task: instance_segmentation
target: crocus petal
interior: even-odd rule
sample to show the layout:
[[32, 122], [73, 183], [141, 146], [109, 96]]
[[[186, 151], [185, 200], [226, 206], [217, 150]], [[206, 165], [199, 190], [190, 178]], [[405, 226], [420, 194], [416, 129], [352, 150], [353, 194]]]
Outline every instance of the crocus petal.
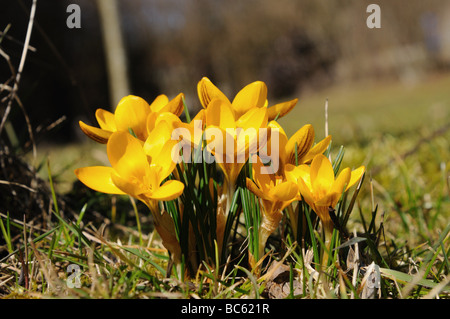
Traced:
[[249, 110], [254, 107], [263, 107], [266, 101], [267, 97], [267, 87], [265, 83], [261, 81], [256, 81], [249, 84], [239, 91], [232, 102], [232, 106], [237, 118], [244, 114]]
[[159, 121], [158, 123], [148, 136], [144, 144], [143, 149], [146, 155], [152, 157], [158, 154], [161, 150], [165, 143], [169, 140], [171, 140], [171, 137], [173, 129], [166, 121]]
[[241, 116], [240, 116], [236, 122], [236, 127], [242, 128], [245, 130], [249, 128], [253, 128], [257, 130], [260, 128], [264, 128], [267, 127], [268, 121], [267, 113], [267, 109], [263, 108], [253, 107]]
[[334, 208], [341, 197], [342, 196], [342, 192], [330, 192], [320, 199], [315, 202], [315, 204], [317, 207], [321, 206], [326, 207], [330, 207]]
[[288, 181], [297, 182], [299, 177], [299, 175], [297, 172], [297, 166], [295, 166], [291, 164], [287, 164], [284, 168], [284, 172], [285, 176]]
[[161, 111], [169, 102], [169, 100], [167, 96], [163, 94], [160, 95], [159, 94], [149, 106], [150, 110], [153, 112], [157, 113]]
[[266, 193], [263, 192], [253, 181], [248, 178], [246, 178], [246, 186], [252, 193], [258, 197], [266, 200], [270, 200]]
[[331, 141], [331, 135], [329, 135], [321, 141], [315, 145], [308, 151], [306, 155], [304, 155], [302, 159], [302, 163], [310, 163], [311, 161], [316, 155], [324, 153], [328, 147]]
[[100, 128], [109, 131], [113, 132], [117, 130], [116, 124], [115, 121], [115, 115], [112, 113], [106, 110], [102, 109], [97, 109], [95, 113], [96, 118], [100, 126]]
[[215, 99], [210, 102], [206, 111], [206, 126], [214, 125], [219, 127], [223, 129], [232, 129], [236, 128], [235, 118], [230, 104], [224, 100]]
[[203, 122], [203, 124], [205, 124], [206, 116], [206, 114], [205, 109], [201, 109], [195, 116], [192, 120], [191, 118], [191, 123], [195, 121], [195, 120]]
[[81, 121], [79, 121], [79, 125], [81, 129], [87, 136], [95, 141], [100, 143], [105, 144], [107, 143], [110, 136], [111, 136], [112, 132], [88, 125]]
[[290, 201], [295, 199], [298, 193], [299, 189], [296, 183], [294, 183], [290, 181], [280, 183], [273, 188], [269, 190], [268, 196], [273, 199], [281, 202], [285, 202]]
[[363, 166], [360, 167], [356, 169], [351, 172], [351, 177], [346, 189], [347, 190], [360, 180], [365, 171], [365, 167]]
[[337, 193], [341, 194], [345, 190], [344, 189], [348, 184], [350, 180], [351, 175], [351, 171], [350, 168], [345, 168], [339, 174], [334, 182], [330, 191], [332, 193]]
[[312, 190], [311, 175], [311, 167], [307, 165], [303, 164], [298, 166], [297, 170], [299, 178], [301, 178], [309, 188], [310, 189]]
[[159, 153], [154, 155], [152, 158], [150, 166], [152, 170], [155, 166], [160, 168], [158, 179], [159, 178], [158, 184], [172, 173], [176, 166], [176, 154], [174, 152], [179, 149], [177, 147], [178, 141], [172, 140], [167, 140], [164, 144]]
[[[296, 164], [296, 156], [298, 164], [301, 164], [303, 156], [309, 151], [314, 141], [314, 129], [312, 125], [308, 124], [298, 130], [289, 140], [286, 145], [286, 162], [292, 164]], [[297, 153], [295, 152], [297, 148]]]
[[212, 100], [217, 98], [226, 101], [230, 102], [226, 96], [207, 78], [203, 77], [199, 82], [197, 86], [197, 90], [199, 99], [204, 109], [205, 108], [206, 109]]
[[244, 158], [245, 154], [245, 159], [249, 159], [250, 153], [255, 154], [258, 150], [260, 145], [259, 144], [260, 140], [259, 138], [258, 129], [251, 128], [245, 129], [237, 128], [236, 145], [236, 152], [237, 156], [243, 156], [239, 158]]
[[307, 186], [311, 189], [310, 172], [310, 167], [306, 165], [302, 165], [296, 166], [292, 164], [287, 164], [285, 167], [285, 173], [286, 179], [291, 181], [296, 182], [300, 179], [303, 179]]
[[155, 126], [157, 126], [160, 122], [164, 121], [170, 126], [168, 127], [174, 128], [174, 123], [180, 123], [181, 121], [178, 116], [170, 112], [161, 112], [163, 113], [159, 113], [155, 121]]
[[[234, 145], [235, 143], [233, 135], [229, 133], [224, 129], [220, 127], [213, 125], [209, 125], [205, 130], [204, 139], [206, 142], [206, 149], [212, 154], [216, 156], [217, 155], [216, 162], [222, 162], [222, 157], [227, 155], [226, 145], [227, 147], [227, 140], [229, 140], [228, 147], [230, 147], [232, 155], [234, 155]], [[230, 144], [232, 141], [233, 145]]]
[[328, 158], [323, 155], [319, 154], [312, 160], [311, 167], [311, 174], [310, 172], [311, 181], [314, 192], [321, 195], [325, 194], [329, 191], [331, 187], [334, 182], [334, 172], [331, 163]]
[[158, 110], [154, 109], [151, 110], [154, 112], [169, 112], [177, 116], [180, 116], [183, 111], [184, 107], [184, 103], [183, 101], [184, 97], [184, 93], [179, 93], [179, 94], [164, 106]]
[[302, 197], [306, 202], [312, 209], [314, 206], [314, 197], [310, 187], [308, 187], [304, 180], [301, 177], [298, 181], [297, 186], [298, 184], [299, 191]]
[[169, 127], [173, 130], [175, 127], [176, 129], [175, 123], [181, 123], [181, 121], [178, 116], [170, 112], [162, 112], [158, 113], [151, 113], [147, 118], [147, 132], [149, 136], [155, 128], [159, 123], [163, 121], [167, 123]]
[[282, 167], [285, 163], [286, 153], [285, 149], [288, 139], [284, 130], [276, 121], [270, 121], [267, 126], [268, 129], [270, 129], [270, 135], [267, 141], [266, 153], [273, 161], [275, 158], [277, 155], [281, 163]]
[[251, 128], [246, 130], [241, 129], [237, 129], [239, 133], [236, 138], [236, 144], [235, 157], [242, 161], [246, 161], [252, 154], [256, 154], [258, 150], [260, 145], [259, 140], [258, 131]]
[[282, 127], [277, 121], [271, 120], [267, 125], [267, 127], [271, 128], [273, 132], [275, 129], [279, 134], [279, 138], [280, 148], [282, 147], [284, 148], [288, 141], [287, 135]]
[[293, 100], [286, 102], [280, 103], [272, 106], [268, 108], [268, 116], [269, 120], [273, 120], [278, 117], [279, 119], [287, 114], [294, 108], [298, 101], [298, 99], [293, 99]]
[[199, 136], [195, 136], [195, 129], [196, 129], [194, 125], [195, 122], [191, 122], [190, 124], [186, 123], [179, 121], [181, 122], [177, 122], [173, 123], [174, 127], [174, 129], [172, 132], [171, 139], [181, 141], [183, 145], [190, 145], [195, 147], [196, 148], [201, 144], [202, 140], [201, 132], [202, 134], [201, 127], [200, 129]]
[[152, 113], [148, 115], [146, 122], [147, 134], [147, 139], [148, 137], [154, 129], [156, 125], [156, 121], [159, 115], [159, 113]]
[[89, 167], [79, 168], [75, 170], [75, 174], [80, 181], [88, 187], [97, 191], [110, 194], [126, 194], [116, 186], [113, 181], [111, 177], [114, 171], [111, 167], [99, 166], [95, 166], [93, 167]]
[[140, 179], [148, 174], [149, 167], [147, 157], [144, 152], [142, 145], [142, 142], [132, 136], [128, 133], [119, 131], [112, 134], [107, 145], [107, 152], [110, 163], [120, 177], [127, 179], [137, 178]]
[[119, 189], [124, 193], [136, 198], [140, 198], [140, 195], [148, 191], [147, 187], [141, 182], [138, 179], [134, 178], [132, 179], [120, 177], [115, 171], [111, 174], [111, 178], [113, 182], [117, 187]]
[[116, 109], [115, 114], [115, 119], [118, 131], [119, 130], [128, 132], [129, 129], [132, 129], [135, 135], [141, 140], [145, 140], [147, 136], [147, 118], [151, 111], [149, 106], [147, 102], [143, 99], [136, 96], [130, 95], [121, 99]]
[[184, 189], [184, 184], [181, 182], [177, 180], [169, 180], [162, 185], [154, 191], [153, 191], [151, 195], [151, 199], [165, 201], [173, 200], [173, 199], [177, 198], [183, 193]]
[[250, 155], [250, 153], [255, 153], [261, 148], [266, 146], [268, 136], [267, 121], [267, 112], [265, 108], [254, 107], [239, 118], [236, 125], [237, 154], [246, 154], [246, 160]]
[[269, 174], [261, 160], [259, 156], [255, 155], [252, 159], [252, 169], [253, 179], [261, 190], [265, 193], [268, 193], [270, 189], [274, 187], [275, 185], [275, 178], [273, 174]]

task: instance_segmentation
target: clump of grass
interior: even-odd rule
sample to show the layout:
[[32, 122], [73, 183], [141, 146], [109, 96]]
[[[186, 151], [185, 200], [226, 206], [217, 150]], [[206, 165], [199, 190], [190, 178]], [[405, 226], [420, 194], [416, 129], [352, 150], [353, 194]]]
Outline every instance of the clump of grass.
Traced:
[[[223, 268], [203, 264], [193, 277], [187, 278], [184, 272], [170, 266], [169, 257], [156, 231], [145, 234], [137, 226], [137, 222], [131, 227], [120, 227], [121, 233], [113, 239], [107, 229], [114, 228], [114, 223], [84, 221], [90, 210], [87, 204], [72, 218], [62, 217], [59, 206], [55, 205], [51, 208], [51, 223], [45, 226], [23, 220], [15, 220], [7, 215], [2, 215], [0, 224], [8, 253], [1, 261], [1, 292], [3, 298], [43, 298], [50, 297], [69, 298], [240, 298], [244, 296], [252, 298], [268, 298], [268, 288], [272, 283], [270, 276], [277, 267], [288, 264], [290, 271], [285, 281], [286, 287], [301, 287], [300, 291], [291, 289], [284, 298], [444, 298], [449, 296], [448, 280], [449, 226], [437, 232], [438, 238], [430, 237], [425, 241], [410, 248], [394, 236], [390, 235], [388, 220], [396, 216], [388, 216], [376, 205], [366, 212], [363, 203], [356, 199], [359, 192], [373, 194], [369, 202], [376, 202], [377, 187], [374, 187], [374, 180], [365, 180], [352, 194], [348, 194], [334, 212], [337, 226], [333, 234], [332, 245], [328, 248], [324, 243], [317, 216], [304, 204], [297, 209], [303, 210], [304, 218], [299, 228], [305, 231], [300, 243], [293, 236], [290, 226], [273, 234], [266, 251], [270, 259], [265, 267], [274, 266], [266, 275], [258, 278], [239, 263], [244, 257], [233, 263], [228, 259]], [[328, 268], [324, 271], [320, 266], [322, 253], [325, 249], [329, 250]], [[245, 220], [236, 220], [236, 227], [245, 227]], [[359, 220], [354, 220], [355, 214], [349, 211], [359, 210]], [[440, 198], [441, 207], [447, 203], [448, 197]], [[58, 196], [53, 184], [49, 195]], [[13, 229], [21, 236], [11, 237]], [[278, 244], [285, 246], [284, 250], [279, 250]], [[111, 209], [108, 202], [103, 209]], [[129, 208], [132, 212], [135, 208], [129, 203]], [[142, 221], [144, 216], [136, 216]]]

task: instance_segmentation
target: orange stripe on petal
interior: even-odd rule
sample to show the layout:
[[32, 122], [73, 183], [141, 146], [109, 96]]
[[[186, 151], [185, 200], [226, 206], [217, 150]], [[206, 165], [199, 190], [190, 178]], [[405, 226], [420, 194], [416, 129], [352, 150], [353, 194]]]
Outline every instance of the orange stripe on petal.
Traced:
[[[299, 164], [303, 163], [302, 159], [309, 151], [314, 141], [314, 134], [315, 136], [313, 125], [307, 124], [298, 130], [289, 140], [286, 145], [286, 150], [287, 162], [292, 164], [296, 164], [296, 157]], [[297, 148], [297, 153], [295, 152]]]
[[294, 108], [298, 101], [298, 99], [293, 99], [293, 100], [286, 102], [280, 103], [272, 106], [268, 108], [268, 116], [269, 120], [273, 120], [278, 117], [279, 119], [287, 114]]
[[90, 138], [95, 141], [100, 143], [105, 144], [107, 143], [110, 136], [111, 136], [112, 132], [95, 127], [88, 125], [81, 121], [79, 121], [79, 125], [82, 131]]
[[204, 77], [199, 82], [197, 86], [197, 91], [199, 99], [204, 109], [208, 108], [209, 103], [214, 99], [218, 98], [219, 99], [230, 102], [226, 96], [225, 96], [208, 78]]
[[[180, 116], [183, 111], [184, 107], [183, 98], [184, 100], [184, 94], [180, 93], [157, 112], [169, 112], [177, 116]], [[153, 109], [151, 110], [155, 112]]]

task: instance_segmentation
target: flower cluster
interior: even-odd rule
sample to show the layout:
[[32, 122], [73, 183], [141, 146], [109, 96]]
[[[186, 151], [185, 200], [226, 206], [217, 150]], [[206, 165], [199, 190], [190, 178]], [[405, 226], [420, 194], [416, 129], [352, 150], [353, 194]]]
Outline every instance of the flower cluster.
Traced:
[[[259, 202], [258, 248], [249, 252], [250, 265], [254, 268], [263, 254], [267, 239], [277, 229], [286, 208], [303, 200], [319, 217], [326, 233], [334, 229], [327, 210], [336, 206], [343, 193], [360, 180], [365, 170], [363, 166], [353, 171], [348, 168], [343, 169], [336, 178], [330, 159], [324, 155], [331, 143], [331, 135], [316, 143], [313, 126], [306, 124], [289, 138], [277, 120], [291, 111], [297, 103], [297, 99], [270, 106], [267, 99], [267, 88], [264, 82], [256, 81], [246, 86], [231, 100], [206, 77], [197, 84], [198, 96], [202, 109], [191, 119], [184, 103], [184, 96], [182, 92], [170, 101], [166, 95], [160, 95], [150, 104], [138, 96], [127, 96], [120, 101], [114, 113], [99, 108], [95, 113], [99, 128], [79, 122], [82, 132], [95, 141], [106, 144], [106, 150], [111, 167], [98, 166], [79, 168], [75, 172], [79, 180], [87, 186], [97, 191], [112, 194], [127, 194], [141, 201], [147, 205], [154, 219], [156, 229], [175, 262], [188, 261], [193, 268], [199, 265], [198, 259], [209, 262], [208, 258], [215, 255], [208, 247], [214, 247], [214, 243], [205, 243], [205, 238], [216, 241], [218, 250], [222, 254], [229, 240], [230, 226], [238, 216], [244, 203], [236, 204], [240, 188], [251, 192]], [[216, 165], [222, 173], [221, 177], [214, 173]], [[187, 120], [182, 121], [179, 116], [185, 111]], [[205, 232], [212, 234], [208, 237]]]

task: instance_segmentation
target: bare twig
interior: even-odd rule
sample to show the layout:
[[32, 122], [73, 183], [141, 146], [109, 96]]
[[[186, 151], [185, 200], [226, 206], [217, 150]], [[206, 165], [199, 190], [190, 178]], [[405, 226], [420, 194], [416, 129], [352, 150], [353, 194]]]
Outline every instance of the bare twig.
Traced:
[[[33, 0], [31, 9], [30, 14], [26, 37], [19, 66], [18, 71], [15, 77], [13, 88], [9, 95], [10, 97], [9, 101], [5, 110], [2, 120], [0, 124], [0, 135], [3, 130], [5, 124], [9, 114], [11, 110], [12, 103], [16, 98], [21, 76], [24, 66], [29, 48], [29, 44], [33, 27], [34, 20], [36, 9], [37, 0]], [[26, 116], [27, 125], [29, 125], [29, 120], [27, 116]], [[24, 112], [23, 104], [22, 106], [20, 102], [19, 105]], [[29, 136], [33, 139], [31, 131], [30, 130], [31, 135]], [[35, 148], [33, 148], [34, 154], [35, 156]]]
[[[25, 44], [11, 36], [6, 34], [6, 32], [0, 31], [0, 37], [4, 37], [4, 38], [9, 40], [10, 41], [20, 45], [22, 45]], [[31, 52], [36, 52], [36, 48], [30, 45], [28, 46], [28, 50], [33, 51]]]
[[33, 189], [25, 185], [15, 182], [0, 180], [0, 184], [11, 185], [23, 188], [29, 190], [31, 192], [36, 193], [36, 190]]

